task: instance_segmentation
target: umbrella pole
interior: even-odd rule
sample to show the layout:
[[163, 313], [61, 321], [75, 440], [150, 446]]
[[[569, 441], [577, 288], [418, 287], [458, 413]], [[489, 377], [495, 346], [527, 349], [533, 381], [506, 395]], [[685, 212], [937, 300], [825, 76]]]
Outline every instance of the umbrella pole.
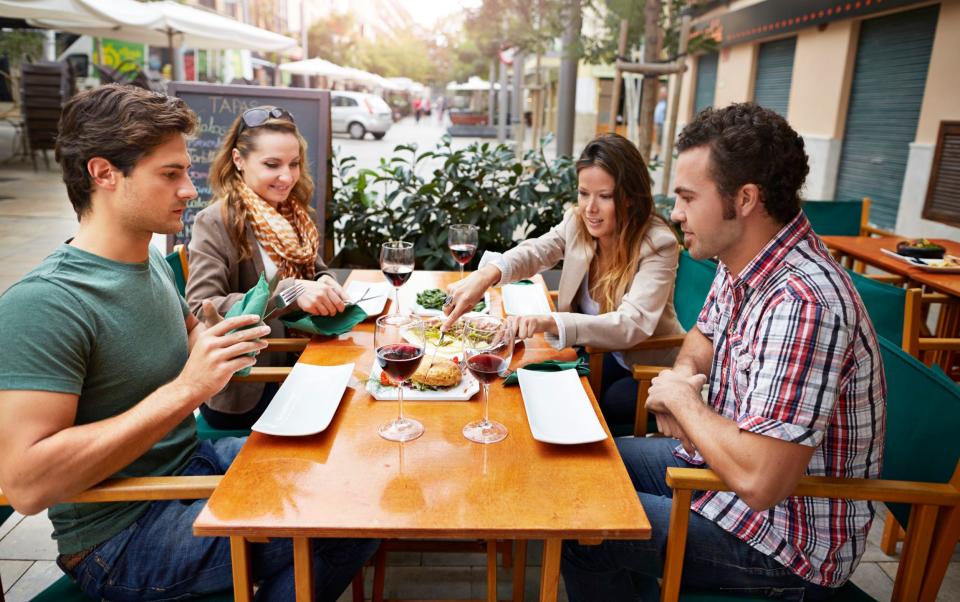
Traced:
[[182, 81], [184, 77], [183, 72], [183, 67], [182, 58], [179, 54], [179, 48], [174, 46], [174, 32], [172, 28], [168, 28], [166, 32], [168, 41], [168, 47], [170, 55], [172, 70], [172, 77], [173, 81]]

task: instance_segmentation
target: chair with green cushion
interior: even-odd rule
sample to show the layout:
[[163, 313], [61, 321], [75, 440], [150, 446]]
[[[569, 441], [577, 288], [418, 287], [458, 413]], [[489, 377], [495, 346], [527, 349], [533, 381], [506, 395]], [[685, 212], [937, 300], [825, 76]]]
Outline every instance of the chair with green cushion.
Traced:
[[[708, 294], [716, 273], [717, 266], [713, 261], [694, 259], [685, 249], [681, 249], [678, 264], [674, 295], [674, 304], [678, 320], [686, 331], [694, 326]], [[608, 425], [614, 436], [628, 435], [636, 432], [645, 433], [650, 429], [655, 429], [655, 422], [650, 420], [646, 411], [638, 411], [633, 424], [612, 424]], [[592, 348], [586, 349], [590, 355], [590, 382], [595, 395], [599, 395], [602, 377], [603, 354], [611, 350]], [[650, 337], [628, 351], [656, 349], [681, 346], [685, 334]], [[639, 378], [634, 367], [634, 378]]]
[[181, 296], [185, 296], [187, 276], [188, 272], [186, 248], [184, 245], [180, 244], [175, 246], [173, 251], [165, 257], [173, 272], [175, 285]]
[[[880, 480], [830, 479], [822, 477], [802, 477], [795, 495], [883, 501], [900, 523], [908, 526], [907, 539], [894, 588], [893, 600], [934, 600], [952, 553], [960, 528], [960, 440], [956, 436], [956, 425], [960, 420], [960, 389], [948, 379], [909, 355], [894, 342], [881, 338], [880, 345], [888, 388], [884, 459]], [[662, 601], [720, 602], [744, 599], [735, 596], [680, 592], [680, 586], [691, 491], [730, 490], [711, 470], [669, 468], [666, 480], [674, 490], [673, 505], [663, 579]], [[842, 601], [872, 599], [849, 582], [831, 599]], [[917, 402], [918, 394], [923, 396], [922, 403]]]
[[862, 227], [867, 224], [869, 217], [869, 198], [859, 200], [804, 200], [803, 209], [815, 233], [821, 236], [833, 235], [838, 236], [862, 236]]

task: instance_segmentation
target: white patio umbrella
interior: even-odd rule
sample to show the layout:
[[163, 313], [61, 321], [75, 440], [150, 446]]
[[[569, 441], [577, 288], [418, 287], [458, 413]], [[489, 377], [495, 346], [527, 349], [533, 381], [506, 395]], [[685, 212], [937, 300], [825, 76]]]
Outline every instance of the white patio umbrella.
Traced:
[[320, 58], [313, 58], [304, 60], [285, 63], [280, 65], [278, 69], [292, 74], [324, 76], [325, 77], [344, 77], [350, 72], [345, 68]]
[[[486, 91], [490, 89], [490, 83], [476, 76], [471, 76], [466, 83], [462, 83], [450, 82], [446, 88], [449, 91]], [[494, 89], [499, 90], [500, 86], [499, 83], [494, 83]]]
[[[0, 0], [0, 8], [18, 8], [16, 13], [38, 26], [97, 37], [106, 37], [160, 46], [212, 49], [246, 49], [262, 51], [279, 51], [298, 45], [296, 40], [208, 11], [170, 1], [143, 3], [132, 0], [113, 0], [106, 2], [99, 0], [25, 0], [18, 2]], [[179, 70], [178, 62], [174, 61], [175, 71]], [[176, 73], [175, 78], [179, 79], [182, 74]]]

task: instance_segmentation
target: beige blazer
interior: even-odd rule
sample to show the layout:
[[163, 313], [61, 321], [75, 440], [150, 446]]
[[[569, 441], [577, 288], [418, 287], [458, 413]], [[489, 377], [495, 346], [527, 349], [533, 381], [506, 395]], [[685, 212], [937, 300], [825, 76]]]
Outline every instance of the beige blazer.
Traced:
[[[641, 246], [641, 258], [636, 275], [616, 310], [595, 316], [578, 313], [577, 296], [595, 254], [596, 242], [584, 244], [577, 239], [577, 222], [580, 218], [574, 208], [566, 212], [562, 222], [541, 237], [525, 241], [503, 254], [501, 284], [529, 277], [563, 262], [559, 289], [557, 321], [566, 345], [583, 345], [615, 350], [626, 350], [655, 335], [680, 334], [684, 332], [677, 319], [673, 301], [674, 289], [679, 253], [677, 241], [669, 226], [657, 219], [652, 222]], [[659, 349], [624, 353], [626, 364], [673, 365], [677, 349]]]
[[[241, 261], [238, 250], [229, 235], [222, 213], [223, 201], [215, 201], [196, 215], [188, 250], [188, 263], [189, 275], [186, 287], [186, 298], [191, 311], [201, 318], [201, 303], [209, 298], [221, 315], [225, 314], [246, 292], [255, 285], [264, 269], [256, 238], [250, 225], [246, 225], [246, 237], [252, 251], [252, 257]], [[232, 383], [206, 403], [211, 409], [227, 413], [242, 413], [254, 408], [264, 389], [264, 383]], [[258, 366], [272, 366], [285, 364], [286, 353], [264, 353], [258, 359]], [[286, 329], [277, 316], [268, 322], [272, 329], [271, 337], [286, 337]], [[318, 254], [316, 261], [317, 278], [326, 275], [333, 276]], [[282, 290], [292, 285], [294, 278], [280, 280], [276, 290]]]

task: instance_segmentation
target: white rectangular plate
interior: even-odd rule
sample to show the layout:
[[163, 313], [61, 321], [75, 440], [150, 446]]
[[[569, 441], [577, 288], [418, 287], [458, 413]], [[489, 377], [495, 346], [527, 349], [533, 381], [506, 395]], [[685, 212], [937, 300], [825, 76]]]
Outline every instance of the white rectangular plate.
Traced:
[[[445, 315], [442, 310], [424, 308], [414, 300], [413, 303], [412, 312], [419, 316], [428, 317], [437, 317]], [[479, 312], [467, 312], [471, 314], [476, 313], [488, 314], [490, 310], [491, 298], [488, 290], [484, 295], [484, 300], [485, 305], [484, 309]]]
[[529, 425], [533, 438], [542, 442], [556, 444], [579, 444], [601, 441], [608, 438], [586, 394], [576, 370], [565, 370], [557, 372], [546, 372], [518, 369], [518, 377]]
[[346, 288], [347, 295], [352, 300], [358, 300], [366, 297], [370, 297], [369, 299], [360, 303], [359, 306], [371, 317], [380, 315], [383, 311], [387, 300], [393, 289], [388, 281], [374, 283], [359, 281], [352, 281]]
[[887, 249], [881, 249], [882, 252], [890, 256], [905, 262], [924, 271], [948, 273], [960, 273], [960, 265], [942, 265], [943, 260], [935, 259], [928, 259], [908, 257]]
[[303, 436], [316, 434], [326, 429], [331, 421], [339, 405], [354, 368], [354, 363], [334, 366], [320, 366], [298, 363], [293, 368], [258, 421], [253, 425], [252, 430], [261, 433], [280, 436]]
[[[434, 391], [422, 391], [408, 387], [404, 387], [404, 401], [467, 401], [480, 391], [479, 383], [468, 371], [464, 371], [462, 379], [458, 385], [444, 390]], [[398, 392], [396, 387], [387, 387], [380, 383], [381, 367], [374, 361], [366, 388], [373, 398], [377, 400], [394, 401], [398, 400]], [[423, 361], [428, 361], [429, 357], [425, 357]]]
[[514, 284], [506, 284], [501, 288], [504, 310], [507, 315], [515, 316], [530, 315], [543, 315], [551, 313], [549, 302], [541, 285], [537, 284]]

